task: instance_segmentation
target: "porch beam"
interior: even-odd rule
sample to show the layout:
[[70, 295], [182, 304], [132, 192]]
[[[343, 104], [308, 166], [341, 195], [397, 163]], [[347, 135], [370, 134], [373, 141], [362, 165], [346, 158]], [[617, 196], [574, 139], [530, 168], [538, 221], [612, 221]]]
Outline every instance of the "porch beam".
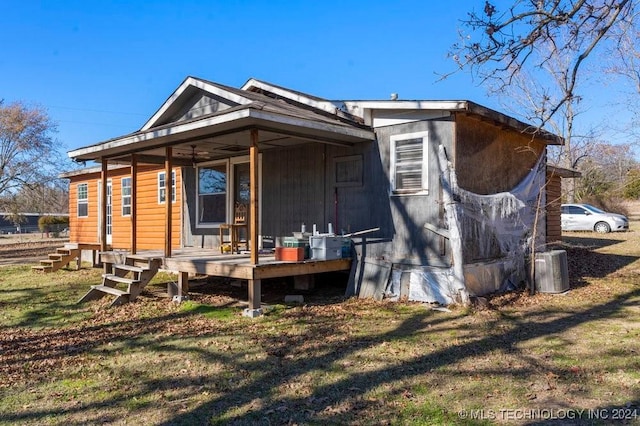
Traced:
[[132, 154], [131, 157], [131, 226], [131, 253], [136, 255], [137, 251], [137, 189], [138, 157], [136, 154]]
[[107, 241], [107, 209], [108, 167], [108, 160], [105, 158], [101, 158], [101, 198], [100, 203], [101, 207], [100, 216], [100, 237], [101, 251], [105, 252], [108, 250]]
[[171, 257], [172, 223], [172, 202], [173, 192], [172, 185], [173, 187], [172, 170], [172, 147], [169, 146], [165, 148], [165, 236], [164, 257]]

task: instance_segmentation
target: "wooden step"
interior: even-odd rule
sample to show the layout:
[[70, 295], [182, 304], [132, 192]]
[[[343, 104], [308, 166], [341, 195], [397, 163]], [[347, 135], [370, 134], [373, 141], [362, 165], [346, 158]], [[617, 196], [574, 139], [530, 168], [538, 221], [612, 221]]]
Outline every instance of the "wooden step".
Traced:
[[141, 261], [149, 262], [153, 260], [159, 260], [162, 258], [147, 257], [149, 256], [140, 255], [130, 254], [126, 256], [128, 258], [126, 259], [131, 259]]
[[109, 280], [109, 281], [122, 283], [131, 285], [129, 284], [139, 283], [139, 280], [137, 279], [128, 278], [124, 277], [119, 277], [113, 274], [102, 274], [103, 279]]
[[61, 261], [55, 260], [40, 260], [40, 264], [44, 266], [48, 266], [51, 267], [56, 263]]
[[49, 260], [58, 261], [62, 261], [63, 255], [59, 253], [49, 253], [48, 256]]
[[56, 251], [58, 254], [65, 255], [71, 255], [72, 249], [66, 248], [57, 248]]
[[52, 270], [52, 266], [48, 265], [36, 265], [31, 267], [33, 271], [34, 270], [42, 272], [49, 272]]
[[129, 271], [134, 272], [142, 272], [150, 270], [148, 269], [150, 268], [136, 266], [123, 264], [114, 264], [114, 268], [117, 269]]
[[117, 296], [122, 296], [130, 294], [126, 291], [125, 291], [115, 288], [102, 285], [92, 285], [91, 288], [95, 290], [110, 294]]

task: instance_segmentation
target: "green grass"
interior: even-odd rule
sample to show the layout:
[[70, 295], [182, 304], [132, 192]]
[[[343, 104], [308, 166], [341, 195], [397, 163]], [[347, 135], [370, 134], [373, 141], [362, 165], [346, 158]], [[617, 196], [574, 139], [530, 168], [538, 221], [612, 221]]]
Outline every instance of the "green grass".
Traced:
[[[504, 418], [476, 415], [507, 409], [533, 410], [559, 408], [592, 409], [628, 406], [638, 411], [640, 382], [640, 282], [636, 279], [640, 264], [640, 235], [633, 233], [603, 237], [620, 241], [583, 253], [586, 264], [573, 265], [575, 287], [567, 296], [513, 294], [489, 299], [489, 308], [455, 308], [443, 313], [417, 303], [388, 303], [356, 299], [290, 306], [277, 302], [261, 318], [251, 319], [240, 316], [247, 290], [212, 284], [191, 292], [191, 300], [177, 305], [158, 295], [175, 276], [163, 274], [133, 303], [109, 309], [107, 299], [79, 305], [75, 303], [91, 284], [99, 284], [101, 270], [61, 271], [51, 274], [35, 274], [27, 267], [0, 267], [0, 425], [29, 424], [298, 424], [415, 424], [419, 425], [503, 423]], [[324, 288], [319, 288], [314, 296], [319, 301]], [[625, 256], [622, 264], [610, 256]]]
[[239, 316], [242, 312], [240, 308], [224, 307], [218, 307], [191, 301], [187, 301], [181, 305], [181, 311], [183, 312], [195, 314], [201, 314], [207, 318], [221, 320], [221, 321], [233, 319], [235, 317]]

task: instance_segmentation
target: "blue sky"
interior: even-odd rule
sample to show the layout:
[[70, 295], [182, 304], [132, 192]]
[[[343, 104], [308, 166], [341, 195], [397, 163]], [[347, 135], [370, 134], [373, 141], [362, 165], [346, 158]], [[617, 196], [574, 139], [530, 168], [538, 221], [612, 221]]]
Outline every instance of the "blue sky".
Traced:
[[138, 130], [187, 75], [191, 75], [237, 87], [252, 77], [329, 99], [388, 99], [391, 92], [398, 92], [400, 99], [467, 99], [501, 110], [498, 100], [486, 96], [484, 90], [475, 86], [468, 74], [459, 74], [438, 83], [439, 75], [453, 70], [454, 64], [446, 57], [450, 46], [456, 41], [459, 22], [470, 9], [483, 7], [484, 0], [459, 2], [391, 1], [174, 1], [38, 1], [10, 2], [6, 0], [0, 6], [0, 46], [0, 98], [8, 102], [19, 100], [45, 107], [58, 126], [57, 138], [66, 151]]

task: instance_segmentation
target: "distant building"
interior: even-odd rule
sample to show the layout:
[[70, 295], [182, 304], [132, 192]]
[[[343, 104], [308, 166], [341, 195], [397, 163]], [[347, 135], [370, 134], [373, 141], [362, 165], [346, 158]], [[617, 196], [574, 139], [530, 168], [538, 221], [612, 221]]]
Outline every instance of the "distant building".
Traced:
[[[40, 231], [38, 224], [40, 217], [45, 216], [53, 216], [68, 217], [69, 213], [46, 213], [42, 214], [38, 213], [21, 213], [19, 214], [24, 220], [17, 226], [11, 218], [12, 213], [0, 212], [0, 234], [32, 233]], [[50, 231], [61, 231], [64, 229], [54, 229]], [[66, 225], [62, 227], [66, 229]]]

